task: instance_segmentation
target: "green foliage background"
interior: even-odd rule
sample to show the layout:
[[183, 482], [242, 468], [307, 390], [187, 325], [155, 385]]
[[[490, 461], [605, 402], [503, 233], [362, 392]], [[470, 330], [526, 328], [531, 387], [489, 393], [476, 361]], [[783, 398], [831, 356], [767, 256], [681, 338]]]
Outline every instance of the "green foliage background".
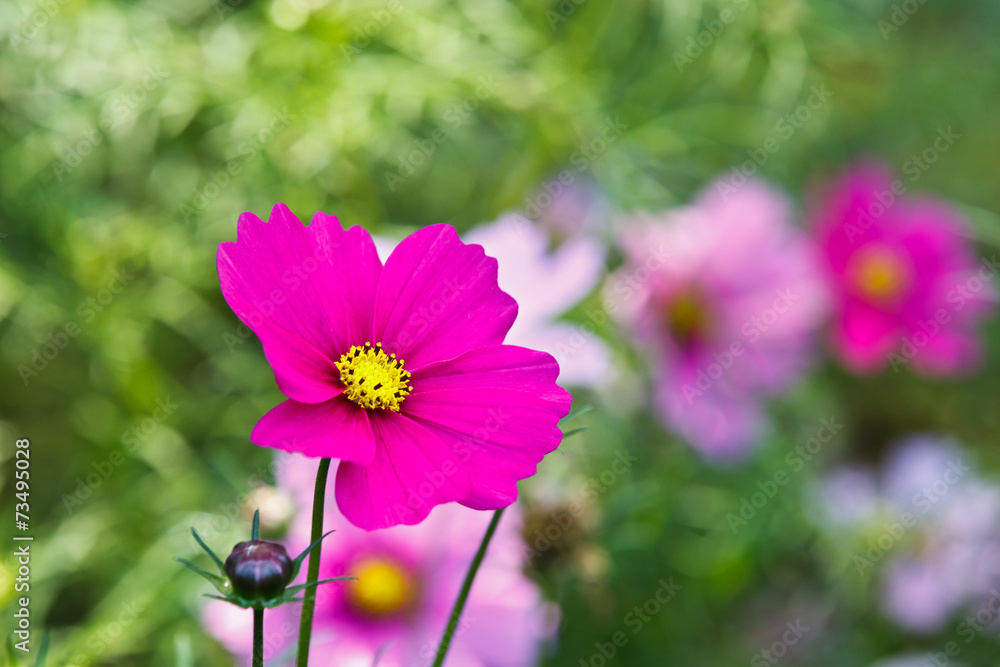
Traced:
[[[263, 216], [280, 200], [306, 219], [318, 208], [388, 236], [439, 221], [464, 229], [525, 205], [542, 182], [572, 162], [609, 121], [625, 126], [619, 138], [587, 158], [580, 176], [598, 183], [616, 210], [661, 209], [686, 201], [712, 177], [747, 159], [818, 87], [833, 94], [760, 168], [761, 175], [788, 190], [803, 207], [813, 184], [860, 156], [878, 156], [899, 170], [931, 145], [941, 127], [962, 135], [912, 186], [965, 206], [987, 257], [998, 242], [1000, 127], [1000, 6], [993, 0], [723, 0], [401, 1], [243, 0], [223, 1], [0, 0], [0, 459], [4, 462], [2, 543], [10, 544], [14, 439], [32, 439], [33, 611], [36, 630], [52, 629], [51, 665], [228, 665], [226, 654], [199, 628], [196, 615], [204, 585], [168, 560], [193, 549], [186, 526], [227, 513], [256, 479], [267, 479], [270, 453], [248, 444], [249, 429], [280, 397], [256, 339], [243, 338], [219, 291], [214, 259], [218, 243], [235, 239], [235, 218], [245, 209]], [[673, 577], [685, 587], [609, 665], [745, 665], [796, 617], [814, 628], [784, 664], [865, 665], [898, 651], [938, 649], [950, 635], [915, 639], [897, 630], [873, 608], [877, 579], [861, 581], [814, 526], [801, 499], [817, 473], [847, 456], [876, 459], [895, 438], [914, 431], [950, 432], [974, 450], [987, 470], [998, 470], [998, 327], [987, 328], [987, 362], [976, 378], [932, 383], [902, 372], [859, 381], [827, 365], [773, 410], [777, 427], [749, 464], [731, 469], [710, 469], [648, 415], [609, 410], [590, 395], [589, 431], [566, 442], [564, 455], [582, 476], [600, 474], [626, 446], [643, 462], [602, 494], [590, 520], [577, 524], [533, 565], [533, 573], [564, 611], [559, 640], [545, 665], [575, 667], [624, 625], [624, 616], [655, 593], [659, 579]], [[735, 534], [724, 519], [831, 416], [846, 428], [755, 517]], [[77, 332], [36, 374], [25, 373], [38, 351], [72, 324]], [[80, 503], [67, 502], [83, 478], [110, 461], [123, 461]], [[970, 665], [990, 664], [1000, 645], [982, 637], [961, 656]], [[131, 438], [160, 402], [177, 405], [152, 431]], [[11, 562], [4, 552], [0, 607], [12, 603]], [[121, 271], [128, 283], [105, 304], [95, 301]], [[212, 536], [222, 544], [246, 531], [242, 518]], [[617, 342], [625, 372], [643, 367]], [[401, 161], [410, 160], [414, 173], [397, 181]], [[279, 130], [260, 134], [275, 119], [286, 119]], [[115, 621], [139, 609], [122, 629]], [[735, 20], [715, 24], [724, 10]]]

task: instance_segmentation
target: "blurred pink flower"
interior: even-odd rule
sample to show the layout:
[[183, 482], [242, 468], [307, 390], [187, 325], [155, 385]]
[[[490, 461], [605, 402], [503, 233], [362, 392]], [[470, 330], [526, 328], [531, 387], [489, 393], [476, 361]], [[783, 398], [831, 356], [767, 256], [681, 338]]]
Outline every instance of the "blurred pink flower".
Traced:
[[565, 171], [542, 184], [526, 204], [523, 212], [542, 228], [547, 230], [557, 238], [572, 238], [590, 234], [599, 234], [610, 212], [610, 206], [602, 192], [593, 181], [575, 179], [567, 183], [563, 176]]
[[598, 387], [609, 381], [612, 355], [603, 341], [593, 334], [593, 322], [584, 327], [557, 319], [576, 305], [596, 288], [603, 272], [605, 251], [597, 241], [581, 237], [569, 238], [553, 251], [549, 249], [550, 239], [538, 226], [521, 216], [509, 215], [491, 223], [474, 228], [462, 236], [466, 242], [483, 246], [487, 255], [496, 258], [499, 264], [498, 282], [501, 288], [517, 300], [519, 306], [518, 317], [507, 334], [506, 343], [545, 351], [554, 356], [560, 367], [559, 383], [566, 386]]
[[890, 362], [895, 370], [911, 361], [917, 371], [930, 374], [947, 374], [973, 368], [980, 352], [975, 333], [976, 324], [992, 309], [992, 282], [998, 268], [995, 262], [978, 262], [966, 237], [965, 223], [959, 213], [944, 202], [930, 198], [903, 200], [907, 185], [901, 180], [893, 180], [890, 171], [879, 164], [863, 164], [848, 171], [832, 188], [818, 212], [817, 232], [825, 253], [837, 315], [833, 346], [846, 365], [855, 372], [875, 372]]
[[[218, 269], [222, 292], [233, 311], [260, 339], [281, 391], [290, 398], [263, 416], [251, 433], [253, 443], [317, 457], [340, 458], [335, 485], [338, 507], [353, 524], [368, 529], [421, 522], [435, 505], [456, 501], [476, 509], [494, 509], [511, 504], [517, 497], [517, 481], [535, 474], [537, 463], [562, 441], [557, 422], [569, 412], [571, 396], [555, 383], [559, 368], [551, 355], [502, 343], [517, 314], [517, 303], [497, 285], [497, 263], [478, 246], [464, 244], [449, 225], [433, 225], [416, 231], [401, 242], [382, 266], [368, 231], [357, 226], [345, 231], [337, 219], [318, 211], [305, 227], [285, 205], [278, 203], [267, 224], [248, 212], [239, 217], [237, 242], [219, 244]], [[414, 489], [426, 487], [429, 492], [416, 495]]]
[[[542, 228], [520, 215], [512, 214], [472, 229], [462, 236], [466, 242], [483, 246], [487, 256], [498, 259], [498, 285], [518, 302], [518, 316], [505, 338], [505, 343], [541, 350], [554, 356], [560, 368], [558, 383], [563, 386], [600, 387], [612, 379], [611, 353], [605, 343], [593, 333], [595, 325], [589, 322], [586, 327], [557, 319], [583, 300], [598, 285], [604, 268], [605, 250], [599, 242], [580, 236], [564, 240], [556, 250], [550, 249], [550, 239]], [[380, 257], [387, 258], [397, 246], [392, 240], [375, 236], [374, 240]]]
[[875, 536], [863, 540], [865, 547], [852, 557], [852, 568], [869, 577], [876, 568], [882, 569], [881, 603], [885, 613], [901, 626], [914, 632], [931, 633], [941, 628], [957, 610], [989, 597], [1000, 582], [1000, 488], [977, 477], [960, 449], [948, 441], [919, 435], [904, 442], [890, 453], [879, 484], [874, 473], [862, 477], [857, 469], [844, 469], [831, 474], [824, 483], [824, 506], [839, 525], [849, 525], [838, 504], [851, 484], [865, 500], [851, 516], [853, 528], [865, 536], [874, 530]]
[[[311, 653], [312, 663], [342, 667], [372, 667], [374, 657], [382, 651], [379, 667], [412, 667], [430, 665], [463, 578], [489, 522], [491, 515], [454, 505], [438, 507], [419, 526], [398, 526], [389, 531], [367, 532], [354, 527], [329, 503], [323, 527], [337, 531], [324, 541], [320, 577], [358, 576], [360, 581], [325, 584], [319, 588]], [[558, 609], [542, 600], [538, 587], [522, 574], [527, 550], [520, 535], [521, 519], [516, 505], [506, 511], [477, 577], [447, 661], [451, 667], [529, 667], [535, 664], [545, 641], [552, 636], [558, 621]], [[292, 551], [307, 546], [310, 529], [311, 487], [317, 466], [314, 460], [284, 455], [279, 459], [279, 486], [295, 494], [300, 510], [286, 540]], [[229, 605], [208, 603], [202, 613], [205, 628], [244, 664], [248, 665], [252, 614]], [[265, 663], [276, 667], [292, 664], [301, 605], [287, 605], [265, 612]]]
[[693, 205], [631, 220], [621, 240], [626, 262], [606, 283], [604, 308], [628, 326], [650, 354], [650, 365], [656, 378], [656, 405], [663, 420], [708, 457], [725, 459], [741, 456], [758, 440], [765, 424], [763, 397], [787, 391], [807, 367], [813, 348], [813, 334], [824, 313], [825, 296], [814, 253], [806, 238], [790, 224], [790, 205], [783, 195], [756, 181], [726, 192], [720, 183], [705, 190]]

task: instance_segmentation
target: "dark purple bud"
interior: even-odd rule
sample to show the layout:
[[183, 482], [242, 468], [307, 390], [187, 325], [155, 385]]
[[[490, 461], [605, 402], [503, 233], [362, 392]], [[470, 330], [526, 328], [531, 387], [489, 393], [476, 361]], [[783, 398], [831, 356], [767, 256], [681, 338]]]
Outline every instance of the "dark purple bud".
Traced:
[[225, 570], [232, 584], [234, 592], [239, 597], [249, 601], [264, 601], [279, 597], [290, 582], [294, 564], [283, 545], [262, 539], [237, 543], [225, 562]]

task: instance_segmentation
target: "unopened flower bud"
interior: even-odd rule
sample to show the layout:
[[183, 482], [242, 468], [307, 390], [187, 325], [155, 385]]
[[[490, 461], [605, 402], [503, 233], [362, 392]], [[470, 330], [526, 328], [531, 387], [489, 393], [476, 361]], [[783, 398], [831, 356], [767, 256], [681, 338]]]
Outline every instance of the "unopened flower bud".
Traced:
[[263, 540], [253, 540], [238, 543], [225, 561], [225, 569], [236, 595], [245, 600], [269, 600], [281, 596], [292, 577], [294, 565], [284, 546], [274, 542]]

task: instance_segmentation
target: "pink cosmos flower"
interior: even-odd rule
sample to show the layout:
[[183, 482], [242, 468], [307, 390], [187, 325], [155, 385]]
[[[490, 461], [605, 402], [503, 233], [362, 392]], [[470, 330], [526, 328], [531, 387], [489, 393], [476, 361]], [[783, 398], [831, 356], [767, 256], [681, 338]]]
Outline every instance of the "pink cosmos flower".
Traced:
[[[379, 667], [425, 666], [430, 663], [465, 574], [491, 516], [452, 504], [436, 508], [420, 526], [399, 526], [390, 531], [368, 532], [354, 527], [328, 502], [324, 526], [337, 531], [323, 543], [320, 577], [357, 576], [359, 581], [321, 586], [318, 594], [311, 655], [314, 663], [342, 667], [372, 667], [375, 656], [380, 654]], [[522, 574], [527, 550], [520, 535], [521, 519], [516, 505], [505, 512], [476, 580], [446, 664], [455, 667], [529, 667], [535, 664], [545, 641], [551, 636], [558, 621], [558, 610], [543, 601], [537, 586]], [[297, 456], [281, 455], [279, 485], [296, 495], [300, 510], [287, 539], [292, 550], [308, 545], [310, 530], [311, 487], [317, 462]], [[252, 614], [229, 605], [209, 603], [203, 611], [204, 626], [229, 650], [248, 666]], [[300, 605], [287, 605], [265, 612], [266, 665], [292, 664]]]
[[959, 212], [935, 199], [902, 199], [906, 186], [902, 180], [893, 180], [890, 171], [878, 164], [863, 164], [848, 171], [833, 187], [818, 213], [817, 234], [823, 247], [837, 313], [834, 347], [845, 364], [856, 372], [875, 372], [890, 362], [894, 369], [911, 361], [917, 371], [930, 374], [953, 373], [973, 367], [980, 352], [974, 328], [991, 308], [992, 280], [997, 268], [989, 263], [979, 264], [966, 237], [965, 224]]
[[561, 443], [558, 421], [569, 412], [570, 395], [555, 383], [559, 366], [549, 354], [502, 344], [517, 314], [517, 303], [497, 286], [497, 263], [478, 246], [463, 244], [452, 226], [436, 225], [419, 230], [403, 240], [382, 266], [369, 233], [359, 226], [345, 231], [335, 217], [318, 212], [305, 227], [284, 204], [276, 204], [267, 224], [248, 212], [240, 216], [237, 242], [219, 244], [218, 268], [223, 295], [234, 312], [260, 339], [280, 389], [290, 399], [268, 412], [250, 433], [253, 443], [317, 457], [337, 458], [336, 499], [342, 513], [354, 524], [367, 530], [421, 522], [435, 505], [455, 501], [475, 509], [494, 509], [510, 505], [517, 497], [516, 481], [534, 474], [538, 462]]
[[630, 328], [649, 352], [657, 386], [655, 403], [664, 422], [711, 458], [737, 458], [757, 441], [765, 424], [762, 397], [783, 393], [800, 377], [811, 355], [814, 331], [824, 313], [825, 297], [813, 250], [804, 237], [789, 224], [790, 206], [784, 197], [760, 183], [750, 182], [736, 190], [726, 191], [722, 182], [705, 190], [693, 205], [631, 220], [621, 241], [626, 261], [606, 284], [605, 308]]

